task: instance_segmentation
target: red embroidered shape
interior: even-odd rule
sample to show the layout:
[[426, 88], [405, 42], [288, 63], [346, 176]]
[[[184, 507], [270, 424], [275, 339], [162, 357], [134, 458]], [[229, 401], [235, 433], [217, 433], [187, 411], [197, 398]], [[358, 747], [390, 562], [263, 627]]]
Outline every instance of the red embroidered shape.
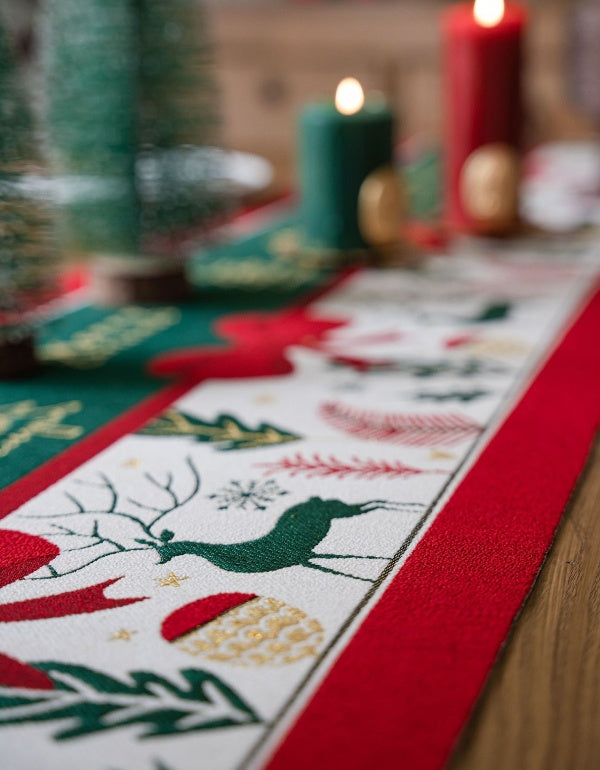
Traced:
[[111, 609], [144, 600], [148, 597], [110, 599], [104, 595], [104, 590], [118, 581], [120, 577], [91, 586], [55, 595], [0, 605], [0, 622], [11, 622], [54, 618], [95, 612], [106, 609]]
[[20, 579], [52, 561], [59, 553], [59, 548], [52, 543], [42, 538], [22, 532], [10, 530], [0, 530], [0, 587], [7, 585]]
[[366, 440], [374, 440], [409, 446], [445, 446], [452, 445], [473, 437], [480, 433], [482, 429], [477, 423], [458, 413], [434, 414], [385, 414], [357, 409], [335, 402], [328, 402], [321, 406], [320, 413], [324, 420], [339, 430]]
[[150, 364], [150, 372], [160, 376], [182, 376], [199, 382], [211, 378], [224, 379], [280, 375], [292, 373], [293, 367], [285, 355], [289, 346], [301, 346], [313, 348], [323, 341], [329, 332], [345, 325], [347, 321], [339, 319], [320, 319], [312, 316], [308, 310], [302, 308], [276, 313], [251, 313], [226, 316], [215, 324], [215, 332], [231, 343], [229, 347], [201, 347], [178, 351], [157, 357]]
[[282, 472], [286, 472], [291, 476], [305, 474], [308, 478], [321, 477], [336, 477], [341, 479], [350, 476], [355, 476], [366, 479], [370, 479], [382, 476], [396, 477], [409, 477], [426, 473], [440, 474], [448, 472], [441, 470], [425, 470], [407, 466], [399, 461], [364, 459], [354, 456], [348, 461], [341, 461], [333, 455], [323, 458], [317, 452], [307, 459], [300, 452], [293, 456], [268, 463], [260, 463], [256, 465], [265, 469], [265, 475], [272, 475]]
[[169, 641], [173, 641], [179, 637], [189, 633], [195, 629], [204, 625], [231, 610], [257, 598], [257, 594], [231, 593], [221, 593], [206, 597], [186, 605], [171, 613], [163, 622], [161, 628], [162, 637]]
[[0, 654], [0, 686], [5, 687], [22, 688], [40, 690], [50, 690], [54, 689], [54, 684], [48, 675], [40, 670], [1, 653]]

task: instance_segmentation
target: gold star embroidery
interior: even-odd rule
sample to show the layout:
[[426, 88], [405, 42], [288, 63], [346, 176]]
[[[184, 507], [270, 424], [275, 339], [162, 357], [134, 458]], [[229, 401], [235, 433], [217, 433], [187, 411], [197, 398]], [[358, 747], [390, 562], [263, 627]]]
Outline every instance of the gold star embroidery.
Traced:
[[177, 576], [174, 572], [170, 572], [168, 577], [164, 578], [155, 578], [160, 587], [172, 586], [176, 588], [179, 588], [182, 581], [189, 579], [189, 576]]
[[452, 460], [456, 457], [451, 453], [441, 450], [433, 449], [430, 453], [429, 459], [434, 460]]
[[495, 357], [517, 357], [525, 355], [531, 349], [528, 345], [519, 340], [507, 338], [481, 338], [474, 340], [463, 347], [471, 353], [477, 355]]
[[254, 399], [254, 403], [258, 405], [266, 405], [271, 404], [276, 402], [276, 397], [271, 394], [266, 393], [259, 395]]
[[113, 633], [109, 640], [110, 641], [120, 640], [125, 641], [130, 641], [133, 635], [137, 634], [138, 632], [134, 630], [131, 631], [126, 629], [121, 629], [118, 631]]

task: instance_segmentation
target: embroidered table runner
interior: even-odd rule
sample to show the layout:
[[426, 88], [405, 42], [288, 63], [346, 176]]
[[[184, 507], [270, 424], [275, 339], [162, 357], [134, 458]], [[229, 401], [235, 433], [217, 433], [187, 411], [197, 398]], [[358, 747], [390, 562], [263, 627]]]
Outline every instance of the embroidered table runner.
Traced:
[[[49, 320], [44, 348], [49, 367], [36, 382], [0, 387], [0, 451], [4, 491], [0, 493], [0, 741], [13, 769], [85, 767], [95, 770], [233, 770], [237, 768], [440, 768], [445, 761], [541, 564], [600, 422], [598, 251], [585, 242], [557, 248], [527, 242], [430, 259], [415, 271], [351, 270], [303, 301], [257, 295], [231, 306], [214, 296], [198, 307], [126, 308], [108, 313], [79, 304]], [[256, 237], [236, 244], [236, 256], [256, 260]]]

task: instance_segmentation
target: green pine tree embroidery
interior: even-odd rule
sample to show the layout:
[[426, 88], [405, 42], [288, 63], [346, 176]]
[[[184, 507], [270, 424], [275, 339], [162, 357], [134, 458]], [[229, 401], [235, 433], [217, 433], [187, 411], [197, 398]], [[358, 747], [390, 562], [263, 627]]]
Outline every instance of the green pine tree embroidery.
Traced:
[[0, 725], [19, 724], [38, 722], [62, 722], [53, 736], [57, 740], [67, 740], [128, 726], [137, 726], [142, 739], [260, 723], [260, 719], [252, 708], [232, 689], [216, 676], [199, 669], [186, 669], [178, 672], [179, 681], [174, 682], [151, 672], [135, 671], [129, 673], [129, 683], [87, 667], [55, 662], [40, 662], [32, 665], [48, 674], [55, 686], [53, 690], [29, 691], [25, 694], [11, 694], [11, 688], [0, 692]]
[[140, 433], [144, 435], [163, 436], [187, 436], [192, 437], [199, 441], [218, 445], [218, 449], [223, 451], [249, 449], [268, 446], [272, 446], [299, 440], [300, 436], [263, 422], [254, 429], [245, 425], [236, 418], [227, 414], [219, 415], [214, 422], [205, 421], [174, 410], [168, 410], [143, 428]]

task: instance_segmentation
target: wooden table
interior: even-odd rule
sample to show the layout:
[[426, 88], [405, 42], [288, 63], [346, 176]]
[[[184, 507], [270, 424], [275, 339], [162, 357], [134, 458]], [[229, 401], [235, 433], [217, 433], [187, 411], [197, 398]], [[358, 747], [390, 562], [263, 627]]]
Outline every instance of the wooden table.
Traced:
[[489, 679], [478, 705], [449, 765], [449, 770], [595, 770], [600, 767], [600, 442], [597, 443], [569, 508], [565, 514], [554, 545], [526, 604]]

